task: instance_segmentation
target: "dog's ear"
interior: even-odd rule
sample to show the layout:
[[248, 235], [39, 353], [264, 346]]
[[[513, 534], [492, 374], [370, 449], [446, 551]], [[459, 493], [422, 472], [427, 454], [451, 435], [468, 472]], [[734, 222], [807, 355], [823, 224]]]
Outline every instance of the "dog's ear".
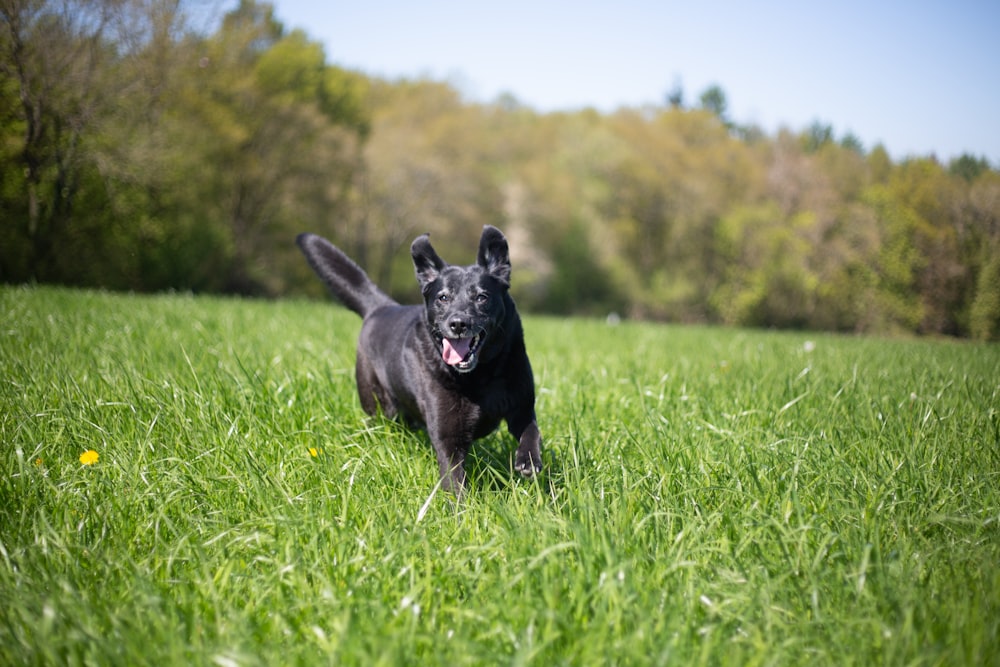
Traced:
[[423, 234], [415, 239], [411, 245], [411, 254], [417, 278], [422, 291], [431, 283], [437, 279], [441, 272], [447, 265], [438, 255], [430, 243], [428, 234]]
[[490, 225], [485, 225], [481, 237], [477, 260], [478, 264], [494, 277], [506, 286], [510, 285], [511, 266], [509, 258], [509, 252], [507, 240], [500, 230]]

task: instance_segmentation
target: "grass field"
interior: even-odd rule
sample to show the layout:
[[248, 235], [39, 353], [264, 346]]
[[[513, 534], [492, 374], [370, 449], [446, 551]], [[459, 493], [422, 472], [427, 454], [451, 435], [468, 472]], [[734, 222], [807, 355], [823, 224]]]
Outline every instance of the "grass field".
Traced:
[[351, 313], [322, 303], [242, 301], [182, 296], [140, 297], [51, 289], [1, 288], [0, 301], [0, 664], [231, 665], [601, 665], [1000, 665], [1000, 347], [959, 342], [865, 338], [528, 317], [524, 325], [536, 376], [547, 471], [535, 481], [511, 472], [512, 441], [504, 432], [478, 442], [469, 460], [470, 491], [461, 505], [436, 490], [436, 461], [424, 435], [361, 413], [353, 382], [353, 348], [360, 321]]

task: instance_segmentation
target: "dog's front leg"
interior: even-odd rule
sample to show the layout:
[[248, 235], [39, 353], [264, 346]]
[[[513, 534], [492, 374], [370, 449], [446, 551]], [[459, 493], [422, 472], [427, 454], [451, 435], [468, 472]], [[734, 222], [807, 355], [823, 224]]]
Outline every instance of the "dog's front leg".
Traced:
[[445, 435], [439, 432], [435, 433], [434, 429], [428, 426], [428, 432], [431, 438], [439, 466], [439, 471], [442, 488], [451, 492], [460, 497], [464, 489], [466, 477], [464, 463], [470, 443], [462, 438], [457, 438], [452, 435]]
[[541, 449], [541, 437], [533, 411], [522, 416], [516, 416], [508, 419], [508, 427], [510, 432], [519, 444], [515, 454], [514, 468], [524, 476], [531, 476], [542, 470]]

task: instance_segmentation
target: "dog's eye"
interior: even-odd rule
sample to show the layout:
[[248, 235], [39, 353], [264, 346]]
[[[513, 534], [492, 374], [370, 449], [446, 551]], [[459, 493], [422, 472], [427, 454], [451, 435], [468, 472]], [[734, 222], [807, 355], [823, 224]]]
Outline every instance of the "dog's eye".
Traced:
[[449, 294], [445, 293], [439, 293], [437, 296], [437, 300], [442, 303], [446, 303], [450, 301], [451, 298]]
[[489, 301], [489, 295], [485, 293], [477, 294], [476, 299], [477, 304], [482, 305], [486, 305]]

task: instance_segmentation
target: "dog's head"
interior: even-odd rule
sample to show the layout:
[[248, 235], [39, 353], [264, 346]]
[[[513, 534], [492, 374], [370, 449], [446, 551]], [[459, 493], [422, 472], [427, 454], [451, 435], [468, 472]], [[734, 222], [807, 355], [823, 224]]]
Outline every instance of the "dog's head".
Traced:
[[482, 231], [476, 265], [464, 267], [449, 265], [440, 258], [432, 247], [426, 234], [415, 239], [410, 249], [417, 277], [425, 303], [427, 320], [433, 338], [445, 363], [459, 372], [466, 373], [474, 370], [481, 359], [490, 357], [491, 348], [496, 348], [508, 307], [511, 266], [506, 238], [498, 229], [488, 225]]

